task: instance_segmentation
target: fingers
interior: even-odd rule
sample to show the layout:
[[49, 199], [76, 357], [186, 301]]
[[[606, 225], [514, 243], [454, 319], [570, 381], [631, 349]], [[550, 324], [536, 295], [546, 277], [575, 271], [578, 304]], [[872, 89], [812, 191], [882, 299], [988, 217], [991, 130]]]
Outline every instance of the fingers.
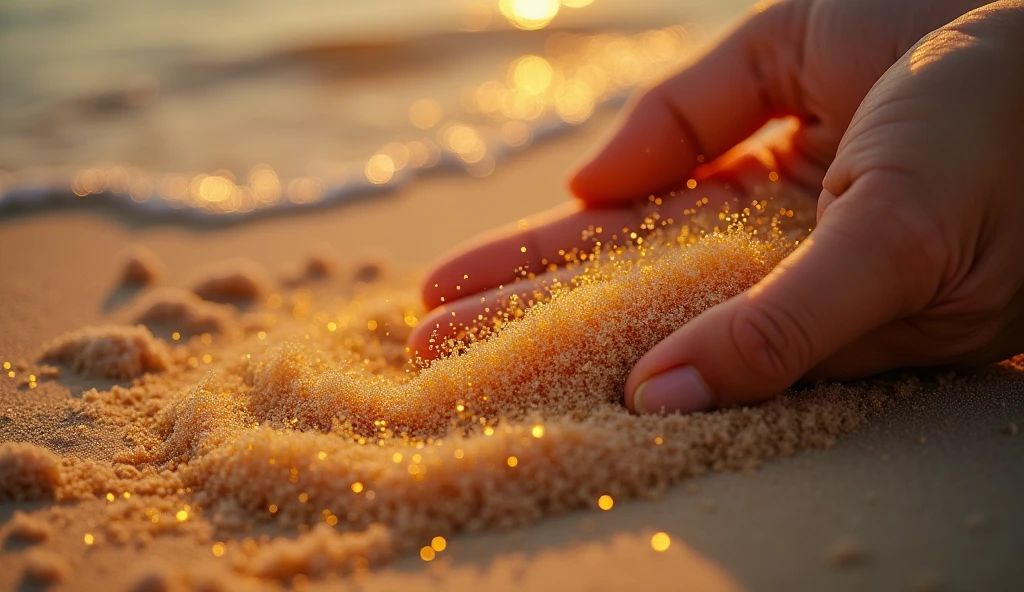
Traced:
[[408, 345], [413, 355], [425, 360], [434, 359], [447, 350], [446, 343], [449, 339], [456, 338], [480, 329], [489, 329], [495, 325], [495, 319], [503, 321], [511, 299], [518, 299], [523, 309], [547, 297], [553, 287], [570, 281], [580, 271], [562, 268], [554, 272], [541, 275], [533, 280], [524, 280], [445, 304], [430, 312], [412, 331], [408, 339]]
[[634, 227], [642, 217], [639, 209], [622, 208], [610, 209], [587, 209], [577, 203], [569, 203], [521, 224], [512, 225], [481, 236], [470, 243], [459, 247], [429, 272], [423, 283], [422, 294], [423, 300], [428, 309], [498, 287], [522, 278], [522, 272], [540, 274], [548, 271], [550, 265], [564, 263], [566, 253], [576, 249], [588, 252], [595, 246], [595, 241], [607, 242], [624, 227]]
[[[904, 203], [906, 184], [888, 174], [861, 177], [829, 208], [812, 236], [764, 279], [742, 295], [709, 310], [661, 342], [638, 362], [626, 383], [626, 405], [635, 412], [693, 412], [720, 406], [752, 403], [772, 397], [790, 385], [827, 357], [864, 335], [917, 307], [929, 284], [914, 266], [919, 266], [923, 229], [915, 229], [896, 205]], [[885, 199], [890, 194], [901, 199]]]
[[935, 314], [900, 320], [881, 327], [848, 345], [818, 364], [804, 379], [810, 380], [824, 379], [835, 380], [858, 378], [900, 368], [948, 365], [966, 367], [975, 367], [1004, 360], [1024, 350], [1024, 292], [1019, 292], [1004, 305], [997, 306], [992, 313], [961, 315]]
[[771, 118], [784, 114], [801, 114], [797, 76], [800, 65], [800, 49], [810, 2], [796, 0], [775, 4], [756, 14], [701, 58], [678, 74], [639, 96], [603, 146], [572, 175], [569, 184], [573, 193], [587, 203], [604, 203], [643, 197], [673, 188], [688, 178], [693, 168], [702, 162], [709, 162], [749, 136]]
[[552, 264], [559, 265], [565, 263], [565, 254], [577, 250], [589, 253], [599, 241], [604, 246], [624, 243], [627, 237], [621, 232], [624, 228], [639, 232], [641, 222], [656, 211], [664, 223], [686, 220], [697, 205], [718, 212], [725, 202], [733, 200], [747, 187], [768, 178], [768, 167], [750, 155], [737, 157], [726, 170], [719, 171], [690, 189], [681, 190], [665, 197], [660, 207], [646, 200], [613, 208], [589, 208], [577, 202], [569, 203], [534, 218], [486, 234], [458, 247], [429, 272], [422, 285], [422, 296], [425, 306], [430, 309], [508, 284], [523, 277], [522, 271], [537, 274], [550, 271]]

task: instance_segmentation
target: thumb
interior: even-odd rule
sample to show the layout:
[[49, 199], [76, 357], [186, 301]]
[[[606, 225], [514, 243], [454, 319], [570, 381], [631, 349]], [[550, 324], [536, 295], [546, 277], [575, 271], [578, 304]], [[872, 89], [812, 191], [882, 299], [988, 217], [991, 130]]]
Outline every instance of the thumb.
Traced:
[[629, 200], [672, 189], [686, 178], [700, 162], [710, 162], [752, 134], [772, 117], [788, 114], [799, 114], [798, 87], [801, 44], [811, 2], [796, 0], [771, 5], [756, 13], [691, 65], [636, 98], [604, 144], [571, 175], [569, 186], [572, 192], [583, 201], [595, 204]]
[[927, 236], [927, 225], [901, 205], [910, 201], [882, 198], [878, 195], [900, 195], [901, 182], [884, 173], [859, 178], [826, 210], [813, 234], [759, 283], [740, 295], [701, 314], [654, 347], [635, 366], [626, 382], [626, 406], [636, 413], [695, 412], [722, 406], [753, 403], [770, 398], [794, 383], [818, 363], [864, 334], [923, 305], [918, 296], [926, 292], [921, 279], [921, 251], [935, 237]]

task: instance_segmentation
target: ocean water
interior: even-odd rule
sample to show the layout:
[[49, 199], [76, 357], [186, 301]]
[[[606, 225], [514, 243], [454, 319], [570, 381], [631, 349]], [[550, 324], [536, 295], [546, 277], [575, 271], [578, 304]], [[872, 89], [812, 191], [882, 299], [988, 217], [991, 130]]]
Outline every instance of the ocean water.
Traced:
[[545, 137], [586, 123], [596, 110], [617, 105], [637, 86], [670, 72], [709, 36], [750, 5], [736, 0], [308, 0], [291, 3], [268, 0], [186, 0], [168, 3], [121, 0], [0, 0], [0, 213], [92, 200], [111, 202], [137, 212], [241, 218], [254, 213], [321, 204], [387, 191], [427, 171], [445, 169], [486, 177], [511, 154]]

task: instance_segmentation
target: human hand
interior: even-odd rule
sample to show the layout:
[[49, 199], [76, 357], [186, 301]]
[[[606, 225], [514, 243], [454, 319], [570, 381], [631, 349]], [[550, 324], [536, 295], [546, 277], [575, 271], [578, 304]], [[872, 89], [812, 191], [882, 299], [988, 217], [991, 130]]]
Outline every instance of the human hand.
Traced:
[[[573, 178], [572, 187], [588, 203], [605, 203], [667, 185], [690, 168], [677, 164], [702, 153], [714, 158], [774, 114], [797, 113], [802, 123], [776, 155], [778, 168], [811, 188], [828, 171], [818, 209], [819, 225], [810, 239], [756, 288], [701, 315], [657, 346], [639, 362], [626, 383], [626, 404], [633, 410], [693, 411], [769, 398], [804, 375], [843, 379], [901, 366], [994, 361], [1020, 350], [1022, 271], [1013, 259], [1023, 246], [1013, 225], [1024, 221], [1024, 213], [1012, 197], [1021, 194], [1020, 149], [1009, 140], [1022, 131], [1018, 104], [1024, 92], [1019, 57], [1020, 3], [999, 3], [929, 36], [893, 67], [865, 100], [833, 163], [831, 156], [858, 104], [882, 71], [917, 38], [906, 29], [930, 27], [934, 12], [920, 13], [918, 3], [899, 3], [903, 11], [879, 20], [891, 3], [788, 2], [760, 13], [695, 65], [644, 95], [609, 144]], [[489, 242], [440, 266], [428, 279], [425, 300], [454, 293], [448, 283], [460, 269], [471, 273], [507, 259], [513, 246], [536, 243], [539, 251], [578, 235], [583, 217], [623, 215], [623, 210], [582, 210], [542, 227]], [[479, 277], [461, 287], [471, 293], [500, 281], [495, 275]], [[455, 312], [474, 311], [476, 300], [463, 300], [450, 307]], [[945, 41], [975, 34], [960, 45]]]

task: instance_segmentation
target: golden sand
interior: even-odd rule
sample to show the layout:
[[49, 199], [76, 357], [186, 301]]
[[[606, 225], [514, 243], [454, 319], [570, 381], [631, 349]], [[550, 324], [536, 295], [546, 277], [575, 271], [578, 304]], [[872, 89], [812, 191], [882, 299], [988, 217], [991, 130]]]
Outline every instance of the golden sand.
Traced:
[[133, 317], [134, 322], [145, 324], [151, 328], [158, 327], [171, 327], [179, 332], [188, 334], [217, 333], [225, 332], [232, 324], [236, 311], [233, 307], [206, 301], [191, 292], [179, 289], [165, 288], [149, 293], [141, 302], [134, 306]]
[[49, 524], [20, 511], [15, 511], [4, 530], [4, 538], [10, 537], [24, 541], [39, 542], [45, 541], [53, 535], [53, 530]]
[[[761, 406], [682, 416], [632, 416], [620, 404], [624, 382], [632, 365], [650, 347], [702, 311], [737, 294], [763, 277], [793, 247], [790, 239], [734, 216], [731, 231], [681, 235], [680, 241], [606, 253], [578, 269], [579, 277], [481, 339], [424, 368], [411, 361], [403, 343], [423, 313], [411, 289], [398, 285], [369, 285], [364, 274], [356, 274], [359, 287], [345, 302], [301, 288], [278, 294], [249, 269], [244, 289], [228, 289], [219, 271], [205, 296], [261, 296], [251, 312], [203, 300], [188, 292], [165, 289], [146, 294], [129, 315], [170, 337], [158, 338], [142, 327], [87, 328], [58, 340], [47, 351], [82, 372], [123, 379], [123, 384], [88, 390], [70, 406], [95, 422], [122, 430], [127, 445], [110, 462], [59, 456], [35, 445], [0, 445], [0, 499], [68, 500], [95, 497], [107, 501], [84, 545], [145, 544], [158, 536], [186, 536], [206, 546], [237, 575], [285, 581], [368, 568], [403, 552], [417, 551], [425, 562], [445, 553], [446, 538], [463, 531], [514, 527], [577, 508], [609, 509], [627, 499], [657, 496], [673, 483], [708, 472], [750, 469], [767, 460], [833, 444], [887, 404], [922, 387], [914, 380], [866, 385], [825, 385], [785, 394]], [[138, 585], [166, 586], [199, 574], [146, 574]], [[254, 529], [275, 529], [281, 537], [239, 538]], [[40, 519], [59, 520], [54, 509]]]
[[65, 582], [72, 576], [72, 569], [69, 563], [59, 555], [53, 552], [37, 548], [27, 551], [25, 564], [25, 579], [29, 582], [46, 585]]
[[149, 249], [140, 245], [135, 245], [128, 251], [122, 273], [121, 282], [127, 285], [148, 285], [158, 283], [164, 274], [164, 265], [156, 255]]
[[155, 339], [149, 330], [143, 324], [133, 327], [111, 326], [89, 327], [59, 337], [45, 348], [44, 359], [66, 364], [77, 372], [91, 376], [116, 379], [130, 379], [148, 372], [160, 372], [169, 368], [170, 360], [167, 344]]
[[252, 261], [247, 259], [237, 259], [214, 264], [206, 269], [199, 272], [200, 279], [193, 285], [192, 292], [205, 300], [222, 301], [245, 301], [252, 300], [269, 291], [272, 282], [268, 275], [256, 264]]
[[57, 455], [50, 451], [31, 444], [14, 442], [0, 444], [0, 501], [30, 501], [40, 499], [52, 499], [61, 479], [60, 460]]

